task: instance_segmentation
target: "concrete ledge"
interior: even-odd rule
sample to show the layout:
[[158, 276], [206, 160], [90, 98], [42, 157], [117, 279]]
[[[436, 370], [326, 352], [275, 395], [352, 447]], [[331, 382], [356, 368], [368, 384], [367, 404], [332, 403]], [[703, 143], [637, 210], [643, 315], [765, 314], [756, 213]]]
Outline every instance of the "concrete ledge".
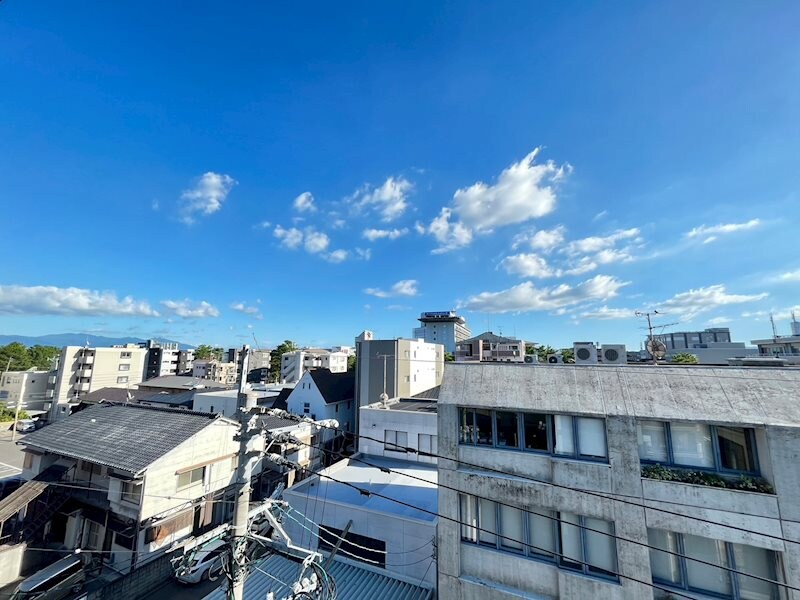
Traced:
[[777, 497], [775, 495], [677, 482], [642, 478], [643, 493], [645, 500], [650, 500], [703, 508], [721, 510], [755, 516], [767, 517], [776, 519], [780, 516]]

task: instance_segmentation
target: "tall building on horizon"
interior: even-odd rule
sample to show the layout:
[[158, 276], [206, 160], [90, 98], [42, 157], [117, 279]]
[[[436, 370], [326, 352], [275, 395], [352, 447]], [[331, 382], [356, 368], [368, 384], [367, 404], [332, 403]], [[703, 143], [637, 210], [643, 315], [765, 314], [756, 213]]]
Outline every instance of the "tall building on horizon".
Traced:
[[421, 326], [413, 329], [412, 338], [421, 339], [428, 343], [441, 344], [446, 352], [455, 353], [457, 343], [469, 338], [471, 333], [466, 324], [466, 320], [454, 311], [440, 311], [438, 312], [422, 312], [419, 318]]

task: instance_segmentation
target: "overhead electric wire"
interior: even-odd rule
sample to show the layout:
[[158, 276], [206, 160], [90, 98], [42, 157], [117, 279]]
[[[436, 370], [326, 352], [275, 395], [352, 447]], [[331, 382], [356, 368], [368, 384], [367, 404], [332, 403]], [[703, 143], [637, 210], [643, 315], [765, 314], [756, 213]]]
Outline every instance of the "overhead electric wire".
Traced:
[[[690, 560], [694, 562], [721, 569], [730, 573], [743, 576], [786, 588], [795, 591], [800, 591], [800, 587], [795, 587], [779, 581], [737, 570], [731, 567], [723, 566], [701, 559], [689, 557], [681, 553], [657, 547], [645, 542], [623, 537], [616, 534], [589, 527], [584, 525], [581, 529], [606, 536], [616, 540], [641, 546], [661, 552]], [[323, 449], [323, 452], [332, 453], [342, 458], [346, 458], [385, 472], [393, 473], [429, 484], [429, 480], [406, 472], [370, 462], [361, 458], [353, 456], [348, 457], [343, 454]], [[483, 500], [487, 500], [497, 504], [518, 510], [525, 510], [517, 506], [494, 499], [466, 492], [457, 488], [436, 482], [438, 486], [461, 494], [465, 494]], [[539, 515], [556, 522], [560, 521], [558, 517], [545, 514], [536, 513]], [[296, 440], [304, 445], [304, 441]]]
[[[410, 447], [399, 446], [391, 444], [407, 452], [431, 458], [448, 461], [471, 467], [477, 470], [497, 473], [509, 477], [528, 480], [533, 482], [574, 492], [578, 492], [607, 500], [611, 500], [640, 508], [690, 519], [733, 530], [765, 537], [787, 543], [800, 544], [800, 541], [788, 539], [778, 535], [753, 530], [704, 518], [644, 504], [627, 499], [635, 496], [623, 495], [609, 495], [605, 493], [581, 488], [575, 488], [562, 484], [537, 478], [529, 475], [515, 473], [492, 467], [468, 462], [458, 458], [448, 457], [435, 453], [427, 452]], [[386, 442], [370, 436], [360, 435], [338, 428], [317, 423], [318, 427], [334, 430], [353, 437], [370, 440], [385, 446]], [[277, 409], [270, 410], [282, 413], [297, 421], [305, 421], [305, 418]], [[459, 469], [447, 469], [440, 465], [440, 469], [459, 472]]]

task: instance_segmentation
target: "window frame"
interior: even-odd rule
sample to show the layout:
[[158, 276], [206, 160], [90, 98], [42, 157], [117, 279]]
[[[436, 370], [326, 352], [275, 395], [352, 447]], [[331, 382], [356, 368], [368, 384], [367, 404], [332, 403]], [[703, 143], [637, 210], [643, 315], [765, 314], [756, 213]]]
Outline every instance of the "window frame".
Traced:
[[[726, 571], [729, 577], [731, 594], [722, 594], [701, 588], [693, 587], [689, 584], [687, 561], [695, 560], [687, 556], [684, 535], [683, 533], [663, 529], [675, 536], [677, 544], [677, 555], [673, 555], [677, 559], [681, 581], [679, 585], [671, 581], [659, 578], [651, 574], [652, 581], [667, 588], [729, 600], [741, 600], [739, 577], [750, 577], [746, 572], [736, 572], [738, 568], [735, 559], [734, 544], [723, 540], [717, 540], [713, 538], [704, 538], [717, 542], [723, 542], [728, 565], [724, 567], [720, 566], [720, 570]], [[781, 581], [779, 575], [780, 571], [779, 552], [765, 548], [751, 546], [771, 553], [771, 560], [770, 564], [771, 570], [770, 578], [776, 581]], [[774, 598], [781, 598], [778, 584], [772, 584], [778, 595]], [[663, 552], [663, 550], [650, 548], [649, 555], [656, 551]], [[742, 546], [749, 546], [746, 544], [738, 544]]]
[[[176, 487], [177, 491], [184, 490], [196, 485], [204, 483], [205, 479], [207, 465], [177, 473], [177, 480]], [[184, 475], [189, 475], [189, 483], [181, 485], [180, 477]], [[201, 477], [197, 480], [193, 481], [192, 473], [197, 471], [201, 471]]]
[[[607, 418], [587, 415], [578, 415], [562, 413], [546, 413], [534, 411], [521, 411], [459, 406], [459, 413], [458, 422], [461, 429], [462, 418], [465, 414], [469, 417], [464, 426], [469, 430], [459, 432], [459, 445], [523, 452], [571, 460], [578, 460], [603, 464], [609, 464]], [[597, 419], [603, 423], [603, 441], [606, 453], [605, 457], [581, 454], [581, 449], [579, 429], [579, 419]], [[525, 415], [537, 415], [546, 417], [547, 429], [547, 450], [525, 448]], [[517, 446], [498, 445], [497, 413], [512, 413], [516, 415], [517, 427]], [[555, 416], [570, 417], [573, 440], [573, 449], [571, 453], [555, 452]], [[492, 431], [491, 436], [491, 443], [478, 443], [477, 410], [489, 411]], [[467, 435], [469, 439], [465, 442]]]
[[748, 449], [751, 454], [754, 467], [753, 471], [738, 470], [723, 468], [717, 428], [722, 427], [732, 428], [732, 426], [707, 424], [711, 436], [712, 454], [714, 462], [714, 467], [683, 464], [675, 461], [672, 441], [671, 422], [651, 419], [637, 420], [637, 437], [640, 422], [659, 423], [663, 426], [666, 444], [667, 460], [661, 461], [644, 458], [639, 454], [640, 463], [644, 465], [660, 465], [682, 469], [688, 469], [728, 475], [761, 476], [761, 472], [755, 433], [755, 429], [751, 427], [736, 427], [744, 431]]

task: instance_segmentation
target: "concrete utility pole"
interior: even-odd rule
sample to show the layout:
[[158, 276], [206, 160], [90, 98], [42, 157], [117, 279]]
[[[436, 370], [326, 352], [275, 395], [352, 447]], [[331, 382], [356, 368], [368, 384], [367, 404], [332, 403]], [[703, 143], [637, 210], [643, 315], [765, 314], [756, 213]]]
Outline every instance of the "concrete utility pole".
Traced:
[[242, 370], [237, 401], [237, 419], [240, 424], [237, 475], [237, 482], [238, 488], [233, 518], [233, 528], [230, 539], [231, 575], [229, 582], [230, 596], [235, 600], [243, 600], [244, 583], [246, 576], [246, 559], [249, 505], [251, 489], [251, 465], [248, 456], [248, 443], [254, 437], [260, 435], [260, 431], [256, 429], [250, 429], [250, 422], [253, 417], [250, 412], [255, 405], [255, 398], [246, 393], [246, 375], [249, 362], [249, 346], [245, 345], [243, 349]]

